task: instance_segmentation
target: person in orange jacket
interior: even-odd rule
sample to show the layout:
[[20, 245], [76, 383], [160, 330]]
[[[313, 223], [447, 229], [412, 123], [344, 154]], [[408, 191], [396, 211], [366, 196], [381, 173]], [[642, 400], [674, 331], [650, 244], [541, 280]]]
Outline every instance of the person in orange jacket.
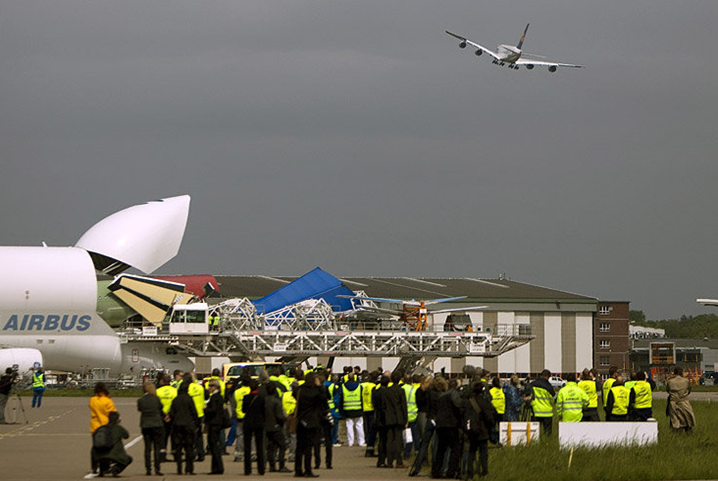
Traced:
[[[95, 385], [94, 394], [90, 399], [89, 404], [89, 408], [91, 412], [91, 420], [90, 431], [92, 435], [100, 426], [108, 424], [109, 420], [109, 413], [116, 411], [114, 403], [110, 397], [109, 390], [104, 382], [99, 382]], [[91, 465], [93, 473], [99, 473], [99, 462], [92, 451], [91, 456]]]

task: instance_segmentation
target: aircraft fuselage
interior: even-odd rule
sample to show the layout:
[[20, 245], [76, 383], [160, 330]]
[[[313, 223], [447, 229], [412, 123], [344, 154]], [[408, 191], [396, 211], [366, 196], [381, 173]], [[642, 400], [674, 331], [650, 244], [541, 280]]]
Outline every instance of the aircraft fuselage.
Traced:
[[498, 56], [500, 57], [500, 61], [511, 63], [513, 63], [520, 59], [522, 54], [521, 50], [514, 46], [502, 44], [504, 45], [498, 45], [497, 50]]

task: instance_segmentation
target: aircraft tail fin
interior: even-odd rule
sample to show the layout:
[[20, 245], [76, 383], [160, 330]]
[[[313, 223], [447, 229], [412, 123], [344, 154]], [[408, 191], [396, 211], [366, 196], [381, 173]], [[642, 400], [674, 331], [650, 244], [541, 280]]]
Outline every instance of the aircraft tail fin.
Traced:
[[517, 49], [521, 49], [527, 32], [529, 25], [528, 23], [517, 45]]

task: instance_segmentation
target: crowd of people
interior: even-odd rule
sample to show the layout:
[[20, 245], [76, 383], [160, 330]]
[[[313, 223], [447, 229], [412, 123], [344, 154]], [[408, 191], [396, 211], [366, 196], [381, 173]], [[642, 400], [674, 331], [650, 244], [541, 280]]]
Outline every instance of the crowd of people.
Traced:
[[[506, 383], [486, 370], [466, 366], [463, 377], [453, 378], [377, 370], [371, 372], [347, 366], [340, 375], [322, 367], [284, 372], [278, 366], [273, 372], [261, 371], [256, 379], [247, 371], [225, 383], [217, 370], [199, 382], [193, 373], [161, 374], [155, 383], [148, 382], [143, 385], [144, 394], [137, 402], [145, 448], [144, 452], [146, 475], [162, 475], [161, 468], [171, 455], [178, 474], [194, 474], [194, 463], [211, 456], [211, 474], [224, 474], [223, 456], [233, 445], [235, 462], [243, 462], [245, 475], [268, 471], [291, 473], [286, 463], [294, 461], [294, 477], [316, 477], [323, 453], [326, 470], [333, 467], [332, 449], [341, 446], [338, 436], [340, 422], [345, 423], [347, 446], [362, 446], [366, 458], [375, 458], [377, 468], [407, 469], [409, 476], [417, 476], [430, 457], [431, 478], [469, 478], [488, 474], [488, 443], [500, 445], [498, 428], [501, 421], [539, 421], [543, 436], [551, 436], [555, 417], [562, 422], [601, 422], [601, 409], [605, 421], [646, 421], [652, 418], [652, 382], [642, 371], [626, 376], [613, 367], [603, 383], [595, 371], [586, 369], [579, 375], [568, 373], [565, 385], [557, 391], [549, 382], [552, 373], [545, 369], [536, 380], [520, 380], [515, 374]], [[132, 461], [122, 446], [122, 440], [128, 437], [104, 383], [98, 383], [90, 403], [93, 446], [91, 458], [93, 473], [119, 475]], [[691, 387], [678, 367], [666, 386], [670, 395], [666, 413], [674, 429], [690, 431], [696, 421], [687, 398]]]

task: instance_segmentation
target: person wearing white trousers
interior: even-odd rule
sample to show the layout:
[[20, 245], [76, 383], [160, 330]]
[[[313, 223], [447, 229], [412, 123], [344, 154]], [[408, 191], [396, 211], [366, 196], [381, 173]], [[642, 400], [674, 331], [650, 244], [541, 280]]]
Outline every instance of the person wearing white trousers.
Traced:
[[366, 446], [364, 434], [363, 419], [362, 416], [354, 418], [347, 418], [346, 423], [348, 446], [353, 446], [355, 439], [354, 429], [356, 429], [356, 436], [359, 446]]
[[348, 446], [353, 446], [355, 439], [354, 429], [356, 429], [356, 433], [359, 446], [365, 446], [365, 442], [363, 424], [362, 393], [362, 389], [360, 385], [353, 374], [348, 374], [346, 382], [340, 387], [340, 404], [342, 417], [346, 420], [347, 438]]

